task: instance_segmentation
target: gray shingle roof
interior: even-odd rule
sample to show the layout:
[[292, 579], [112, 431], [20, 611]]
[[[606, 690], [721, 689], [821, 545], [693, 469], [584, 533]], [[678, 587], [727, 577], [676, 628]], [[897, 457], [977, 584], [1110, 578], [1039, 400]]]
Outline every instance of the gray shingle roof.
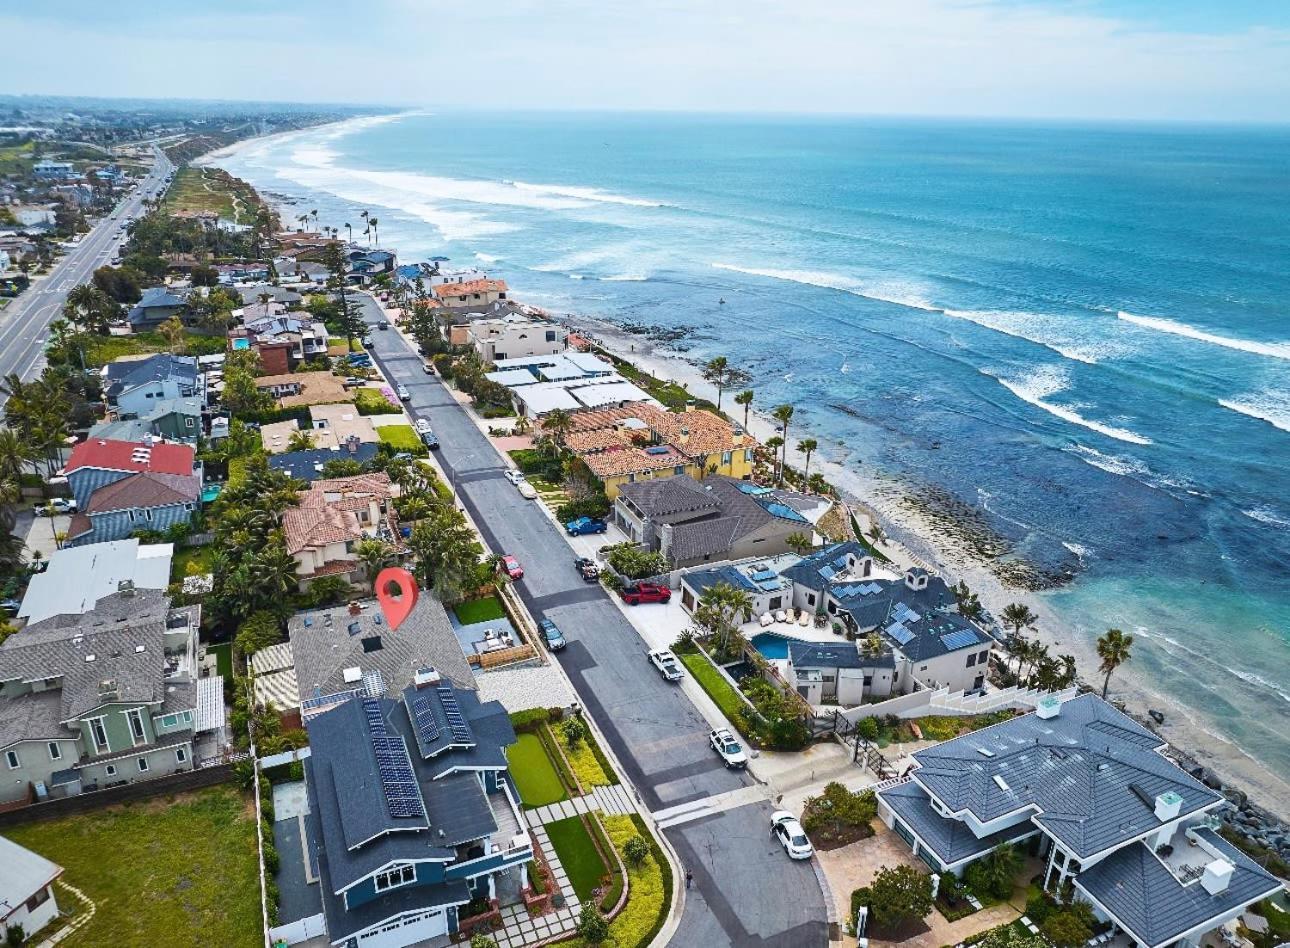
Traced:
[[890, 652], [885, 652], [880, 655], [862, 657], [855, 643], [816, 643], [796, 641], [790, 641], [788, 646], [789, 658], [795, 668], [823, 668], [852, 669], [881, 667], [894, 668], [894, 658]]
[[869, 555], [867, 550], [855, 540], [827, 545], [812, 552], [793, 565], [783, 570], [781, 574], [799, 585], [817, 591], [823, 590], [827, 586], [834, 575], [843, 570], [849, 556], [857, 560]]
[[674, 562], [684, 562], [722, 554], [729, 550], [738, 538], [752, 531], [746, 526], [747, 520], [739, 515], [677, 524], [673, 526], [668, 552]]
[[1209, 829], [1196, 829], [1196, 834], [1235, 867], [1226, 890], [1212, 896], [1197, 880], [1185, 886], [1160, 861], [1144, 843], [1138, 843], [1121, 849], [1082, 873], [1076, 878], [1076, 885], [1098, 901], [1126, 926], [1139, 941], [1151, 947], [1172, 942], [1188, 931], [1280, 890], [1281, 882]]
[[174, 378], [189, 385], [195, 385], [198, 372], [196, 358], [163, 353], [153, 355], [145, 359], [116, 361], [106, 366], [106, 378], [109, 383], [109, 389], [120, 391], [148, 382]]
[[[417, 669], [430, 665], [459, 687], [474, 688], [474, 677], [442, 604], [426, 591], [420, 594], [415, 609], [396, 631], [391, 631], [374, 599], [363, 601], [361, 614], [352, 617], [345, 606], [300, 613], [291, 618], [288, 627], [301, 699], [343, 691], [354, 686], [344, 680], [343, 671], [358, 666], [364, 673], [379, 670], [392, 694], [411, 683]], [[382, 648], [366, 652], [362, 640], [379, 635]], [[359, 628], [352, 635], [349, 628], [355, 624]]]
[[379, 446], [375, 443], [359, 443], [354, 451], [344, 448], [338, 451], [328, 448], [301, 450], [268, 456], [268, 464], [271, 469], [283, 471], [295, 478], [309, 482], [324, 476], [316, 467], [332, 460], [348, 459], [363, 463], [375, 457]]
[[978, 838], [963, 821], [944, 818], [932, 809], [930, 798], [922, 787], [911, 781], [891, 787], [879, 793], [881, 798], [936, 854], [947, 867], [990, 851], [998, 845], [1010, 842], [1037, 831], [1035, 825], [1030, 821]]
[[[918, 766], [913, 777], [953, 811], [969, 810], [983, 823], [1029, 806], [1039, 811], [1034, 820], [1081, 858], [1099, 853], [1158, 827], [1161, 822], [1131, 787], [1137, 787], [1149, 800], [1169, 790], [1183, 797], [1181, 815], [1197, 812], [1223, 799], [1155, 752], [1164, 742], [1092, 693], [1064, 701], [1057, 716], [1046, 721], [1033, 712], [914, 753]], [[1003, 780], [1006, 790], [995, 784], [995, 775]], [[984, 756], [977, 748], [985, 748], [992, 756]]]
[[26, 740], [50, 741], [75, 739], [77, 734], [61, 724], [61, 696], [58, 690], [47, 690], [0, 701], [0, 749], [19, 741]]
[[923, 615], [918, 621], [905, 623], [903, 627], [911, 636], [895, 642], [902, 652], [913, 662], [926, 661], [954, 651], [974, 649], [992, 644], [992, 639], [966, 619], [954, 613], [933, 613]]
[[632, 502], [646, 517], [655, 518], [691, 511], [716, 510], [721, 507], [721, 499], [705, 490], [700, 483], [685, 475], [659, 478], [620, 485], [619, 494]]

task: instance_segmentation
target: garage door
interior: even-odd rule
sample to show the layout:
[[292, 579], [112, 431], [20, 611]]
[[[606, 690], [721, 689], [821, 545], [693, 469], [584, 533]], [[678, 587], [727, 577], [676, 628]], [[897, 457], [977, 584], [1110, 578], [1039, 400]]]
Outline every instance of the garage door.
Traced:
[[448, 928], [446, 915], [442, 910], [425, 913], [412, 913], [390, 921], [362, 936], [357, 940], [361, 948], [399, 948], [447, 934]]

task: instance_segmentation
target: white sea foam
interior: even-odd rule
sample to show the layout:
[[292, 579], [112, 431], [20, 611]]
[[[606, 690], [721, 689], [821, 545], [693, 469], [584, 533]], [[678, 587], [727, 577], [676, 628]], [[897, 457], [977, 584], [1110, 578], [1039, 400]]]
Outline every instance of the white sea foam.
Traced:
[[1069, 423], [1081, 426], [1117, 440], [1140, 445], [1148, 445], [1152, 443], [1151, 439], [1130, 430], [1113, 426], [1086, 418], [1071, 407], [1052, 403], [1046, 398], [1069, 388], [1069, 380], [1064, 370], [1057, 366], [1041, 366], [1019, 379], [1007, 379], [984, 369], [979, 370], [984, 374], [994, 379], [1020, 399]]
[[1089, 341], [1076, 338], [1067, 318], [1021, 311], [967, 311], [944, 309], [943, 313], [950, 318], [968, 321], [993, 331], [1040, 345], [1069, 359], [1087, 364], [1095, 364], [1103, 359], [1122, 354], [1125, 347], [1109, 340]]
[[867, 283], [845, 275], [822, 271], [773, 269], [769, 268], [750, 268], [715, 262], [710, 265], [717, 269], [831, 289], [870, 299], [932, 312], [942, 312], [915, 288], [904, 284], [880, 283]]
[[639, 274], [623, 274], [608, 276], [598, 278], [603, 282], [644, 282], [648, 280], [648, 276]]
[[1290, 360], [1290, 343], [1280, 342], [1263, 342], [1223, 336], [1208, 332], [1173, 320], [1157, 317], [1142, 316], [1120, 311], [1117, 315], [1119, 319], [1142, 327], [1234, 350], [1281, 359]]
[[474, 257], [484, 263], [498, 263], [502, 258], [497, 256], [477, 251], [476, 250]]
[[1244, 515], [1254, 520], [1273, 526], [1290, 528], [1290, 516], [1265, 505], [1241, 511]]
[[638, 207], [661, 207], [666, 206], [661, 202], [621, 195], [593, 187], [566, 186], [535, 184], [519, 181], [503, 181], [518, 190], [577, 199], [583, 201], [624, 205]]
[[1269, 390], [1264, 392], [1253, 393], [1230, 399], [1219, 399], [1219, 404], [1226, 409], [1266, 422], [1279, 430], [1290, 432], [1290, 391], [1278, 390]]

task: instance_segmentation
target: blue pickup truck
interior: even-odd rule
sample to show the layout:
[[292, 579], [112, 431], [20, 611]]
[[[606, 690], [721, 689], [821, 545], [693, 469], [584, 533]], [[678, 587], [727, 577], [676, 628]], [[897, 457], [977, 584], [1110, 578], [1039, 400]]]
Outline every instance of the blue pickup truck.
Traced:
[[567, 534], [571, 536], [606, 533], [607, 527], [605, 520], [589, 518], [585, 516], [570, 521], [565, 524]]

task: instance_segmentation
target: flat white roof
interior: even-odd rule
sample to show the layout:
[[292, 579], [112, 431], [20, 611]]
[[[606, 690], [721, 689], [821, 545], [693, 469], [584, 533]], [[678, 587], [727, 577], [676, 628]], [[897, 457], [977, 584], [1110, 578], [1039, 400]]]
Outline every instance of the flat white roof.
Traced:
[[591, 353], [585, 353], [572, 350], [564, 353], [566, 360], [584, 371], [600, 373], [614, 371], [613, 365], [605, 360]]
[[543, 379], [547, 381], [555, 381], [581, 379], [587, 376], [587, 373], [577, 366], [570, 364], [556, 364], [556, 365], [540, 367], [538, 371]]
[[486, 378], [508, 387], [516, 387], [536, 384], [539, 380], [533, 373], [523, 368], [515, 368], [486, 373]]
[[634, 384], [623, 380], [609, 383], [586, 385], [571, 389], [570, 393], [586, 407], [596, 407], [623, 402], [649, 401], [650, 396]]
[[59, 549], [50, 558], [46, 571], [33, 575], [17, 615], [35, 623], [56, 615], [86, 613], [92, 610], [100, 599], [118, 592], [120, 582], [132, 581], [137, 589], [165, 589], [169, 583], [174, 544], [141, 545], [137, 538]]
[[225, 712], [223, 678], [220, 674], [197, 679], [197, 714], [195, 726], [195, 733], [219, 730], [225, 726]]
[[541, 385], [534, 385], [517, 390], [515, 394], [526, 406], [530, 415], [541, 415], [557, 409], [575, 411], [585, 406], [561, 387], [549, 387]]

